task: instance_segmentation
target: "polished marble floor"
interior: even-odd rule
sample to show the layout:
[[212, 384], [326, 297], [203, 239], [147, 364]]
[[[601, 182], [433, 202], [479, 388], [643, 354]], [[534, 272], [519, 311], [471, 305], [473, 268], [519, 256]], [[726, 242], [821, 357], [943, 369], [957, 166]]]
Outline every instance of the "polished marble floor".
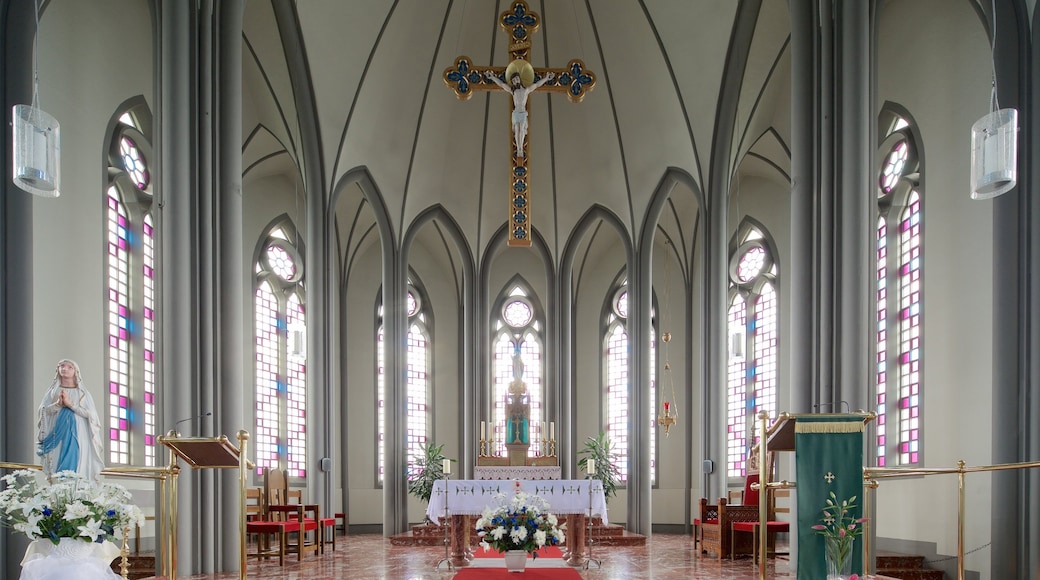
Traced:
[[[374, 580], [452, 580], [454, 572], [436, 566], [445, 554], [443, 547], [417, 547], [391, 546], [389, 540], [380, 535], [353, 535], [338, 537], [335, 553], [328, 551], [322, 556], [307, 555], [302, 562], [288, 561], [283, 568], [276, 563], [250, 561], [247, 577], [279, 580], [316, 580], [323, 579]], [[593, 556], [602, 562], [600, 569], [580, 570], [582, 578], [593, 580], [653, 579], [658, 580], [701, 579], [746, 580], [757, 577], [757, 569], [749, 558], [722, 561], [710, 556], [699, 557], [694, 551], [692, 537], [683, 535], [657, 534], [650, 536], [645, 546], [594, 548]], [[767, 561], [767, 578], [793, 578], [788, 561], [782, 558]], [[239, 577], [238, 573], [191, 575], [190, 580], [233, 580]]]

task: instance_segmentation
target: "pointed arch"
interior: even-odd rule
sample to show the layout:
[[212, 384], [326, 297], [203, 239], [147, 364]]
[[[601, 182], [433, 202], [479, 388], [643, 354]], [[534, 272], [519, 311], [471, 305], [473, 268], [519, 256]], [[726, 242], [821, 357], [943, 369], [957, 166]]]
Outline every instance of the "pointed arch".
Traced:
[[289, 477], [303, 479], [307, 477], [307, 396], [305, 271], [303, 243], [291, 218], [285, 213], [270, 221], [257, 241], [252, 254], [254, 314], [253, 337], [254, 350], [255, 440], [257, 473], [274, 468], [284, 468]]
[[726, 476], [740, 479], [748, 474], [747, 458], [755, 439], [755, 416], [765, 410], [771, 417], [776, 417], [778, 396], [779, 318], [778, 283], [780, 275], [776, 245], [767, 229], [752, 217], [745, 217], [729, 241], [729, 284], [726, 383], [727, 407]]
[[106, 383], [104, 390], [107, 395], [108, 463], [118, 465], [141, 464], [155, 467], [157, 458], [159, 388], [156, 367], [160, 349], [160, 321], [157, 311], [160, 266], [156, 250], [158, 234], [152, 214], [157, 205], [154, 198], [154, 167], [151, 141], [153, 117], [144, 97], [139, 95], [122, 102], [107, 122], [105, 142], [102, 147], [105, 178], [102, 200], [105, 218], [106, 317]]

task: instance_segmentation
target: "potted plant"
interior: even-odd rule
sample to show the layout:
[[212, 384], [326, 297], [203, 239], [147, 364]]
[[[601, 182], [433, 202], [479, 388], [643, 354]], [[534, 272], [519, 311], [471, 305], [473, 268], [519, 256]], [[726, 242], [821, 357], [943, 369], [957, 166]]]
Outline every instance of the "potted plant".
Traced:
[[565, 539], [563, 525], [559, 524], [556, 516], [550, 513], [548, 502], [540, 497], [517, 491], [511, 498], [507, 499], [503, 493], [498, 495], [499, 506], [486, 508], [476, 523], [480, 544], [485, 551], [492, 549], [504, 553], [507, 570], [511, 572], [522, 572], [525, 566], [527, 554], [531, 553], [534, 558], [538, 557], [537, 550], [562, 543]]
[[[435, 482], [444, 478], [444, 463], [447, 459], [443, 453], [444, 444], [438, 445], [432, 443], [422, 444], [421, 454], [417, 455], [409, 469], [408, 484], [408, 493], [424, 502], [428, 503], [432, 495]], [[427, 516], [424, 521], [429, 521]]]
[[614, 450], [613, 443], [605, 433], [601, 431], [597, 437], [588, 437], [584, 444], [584, 448], [578, 453], [580, 457], [578, 466], [581, 473], [587, 473], [589, 460], [594, 461], [595, 471], [595, 478], [601, 480], [603, 486], [605, 499], [608, 503], [611, 497], [616, 495], [616, 490], [620, 480], [620, 471], [616, 464], [617, 454]]

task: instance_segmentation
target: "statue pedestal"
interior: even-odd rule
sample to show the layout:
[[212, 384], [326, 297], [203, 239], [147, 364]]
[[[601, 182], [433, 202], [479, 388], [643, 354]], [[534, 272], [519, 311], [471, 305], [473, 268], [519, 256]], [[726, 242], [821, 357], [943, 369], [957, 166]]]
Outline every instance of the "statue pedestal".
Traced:
[[527, 456], [530, 445], [529, 443], [514, 443], [512, 444], [506, 444], [509, 462], [509, 466], [525, 466], [527, 463]]

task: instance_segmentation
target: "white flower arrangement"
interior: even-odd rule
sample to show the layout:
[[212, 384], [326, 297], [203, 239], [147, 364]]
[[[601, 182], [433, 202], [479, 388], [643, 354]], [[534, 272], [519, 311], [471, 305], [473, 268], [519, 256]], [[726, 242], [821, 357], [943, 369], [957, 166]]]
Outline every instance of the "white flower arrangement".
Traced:
[[143, 524], [144, 516], [140, 509], [131, 503], [131, 494], [123, 487], [116, 484], [95, 482], [68, 470], [54, 474], [52, 483], [48, 484], [35, 471], [19, 470], [0, 478], [6, 485], [0, 492], [0, 524], [25, 534], [30, 540], [47, 539], [57, 545], [63, 536], [91, 542], [115, 541], [115, 530]]
[[508, 502], [504, 494], [499, 494], [500, 506], [485, 509], [476, 523], [478, 534], [482, 539], [480, 544], [485, 551], [493, 548], [497, 551], [522, 550], [531, 553], [537, 558], [537, 550], [550, 545], [556, 545], [565, 541], [564, 525], [559, 524], [555, 515], [548, 512], [549, 504], [543, 498], [518, 491]]

